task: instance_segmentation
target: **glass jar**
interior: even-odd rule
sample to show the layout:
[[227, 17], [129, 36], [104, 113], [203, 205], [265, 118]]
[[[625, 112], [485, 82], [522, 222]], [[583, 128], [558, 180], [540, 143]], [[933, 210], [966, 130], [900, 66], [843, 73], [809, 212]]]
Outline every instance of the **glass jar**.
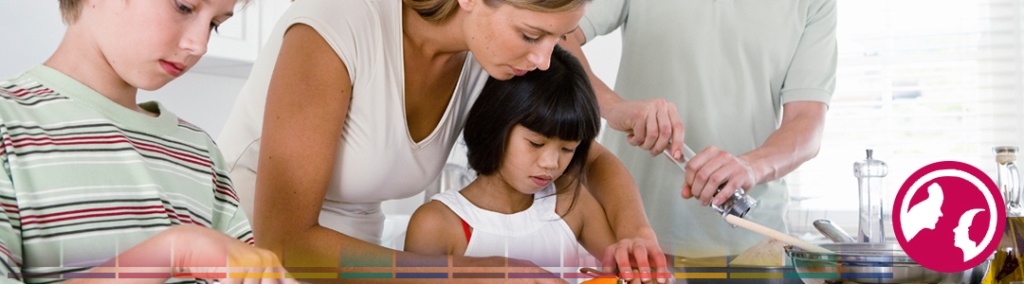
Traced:
[[1016, 164], [1018, 147], [1014, 146], [1000, 146], [992, 148], [996, 155], [997, 169], [997, 185], [1004, 199], [1007, 217], [1003, 236], [992, 262], [989, 271], [983, 283], [1011, 283], [1024, 281], [1024, 263], [1021, 263], [1021, 249], [1024, 249], [1024, 208], [1021, 201], [1021, 187], [1020, 176]]

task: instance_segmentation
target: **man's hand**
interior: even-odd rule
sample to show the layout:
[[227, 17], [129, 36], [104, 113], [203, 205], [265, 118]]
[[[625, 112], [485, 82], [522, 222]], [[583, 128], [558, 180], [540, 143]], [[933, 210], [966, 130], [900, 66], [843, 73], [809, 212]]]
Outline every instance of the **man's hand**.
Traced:
[[681, 121], [675, 104], [661, 99], [653, 99], [644, 101], [635, 101], [623, 100], [602, 107], [603, 115], [611, 128], [627, 133], [627, 138], [629, 143], [649, 151], [652, 157], [659, 154], [667, 148], [673, 157], [681, 160], [684, 142], [684, 127]]
[[[757, 184], [757, 176], [750, 162], [730, 153], [712, 146], [707, 148], [699, 153], [689, 161], [686, 166], [685, 181], [683, 185], [681, 194], [684, 199], [695, 197], [699, 198], [702, 204], [706, 207], [710, 203], [720, 205], [739, 188], [750, 189]], [[721, 186], [721, 192], [716, 192]]]

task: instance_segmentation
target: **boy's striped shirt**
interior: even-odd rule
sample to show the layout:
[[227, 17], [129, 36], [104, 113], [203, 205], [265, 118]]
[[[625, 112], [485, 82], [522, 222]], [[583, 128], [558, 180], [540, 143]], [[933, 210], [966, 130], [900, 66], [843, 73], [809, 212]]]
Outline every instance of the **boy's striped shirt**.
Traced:
[[64, 74], [44, 66], [39, 66], [10, 81], [0, 81], [0, 207], [4, 211], [0, 219], [0, 273], [29, 282], [55, 282], [103, 263], [145, 239], [173, 225], [192, 224], [212, 228], [249, 243], [253, 243], [251, 228], [232, 188], [221, 154], [210, 137], [199, 128], [182, 120], [155, 103], [146, 103], [139, 106], [160, 116], [152, 117], [120, 106]]

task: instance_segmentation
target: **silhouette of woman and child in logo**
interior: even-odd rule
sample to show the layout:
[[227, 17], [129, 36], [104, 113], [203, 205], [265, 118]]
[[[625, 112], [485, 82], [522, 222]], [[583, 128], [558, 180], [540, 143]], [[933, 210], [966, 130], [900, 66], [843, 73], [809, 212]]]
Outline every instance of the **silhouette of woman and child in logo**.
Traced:
[[[902, 213], [901, 224], [900, 228], [908, 243], [914, 246], [927, 246], [933, 248], [934, 256], [948, 259], [950, 255], [949, 238], [950, 231], [945, 230], [952, 225], [946, 222], [947, 226], [940, 226], [940, 217], [944, 216], [943, 207], [945, 195], [941, 186], [936, 182], [927, 187], [927, 196], [924, 200], [912, 205]], [[975, 217], [982, 217], [987, 219], [988, 214], [984, 208], [978, 208], [976, 202], [963, 202], [960, 196], [956, 196], [957, 202], [951, 202], [945, 212], [953, 214], [967, 208], [956, 220], [955, 227], [951, 230], [952, 236], [952, 245], [960, 250], [963, 254], [963, 261], [965, 262], [978, 256], [984, 248], [980, 243], [986, 232], [984, 227], [979, 226], [974, 234], [971, 233], [970, 228], [974, 222]], [[963, 198], [974, 199], [968, 196]]]

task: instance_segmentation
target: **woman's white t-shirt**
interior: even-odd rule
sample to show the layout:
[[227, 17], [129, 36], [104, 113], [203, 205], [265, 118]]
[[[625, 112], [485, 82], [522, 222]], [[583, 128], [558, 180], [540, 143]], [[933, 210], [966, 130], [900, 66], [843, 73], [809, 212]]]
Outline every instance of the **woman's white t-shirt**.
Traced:
[[[420, 141], [412, 141], [406, 122], [401, 1], [389, 0], [304, 0], [294, 2], [279, 21], [261, 50], [249, 78], [237, 100], [218, 141], [231, 168], [231, 176], [246, 211], [252, 212], [255, 187], [255, 174], [268, 87], [285, 31], [294, 24], [305, 24], [317, 30], [348, 68], [353, 87], [350, 107], [338, 145], [337, 160], [320, 215], [320, 225], [372, 243], [380, 243], [384, 217], [381, 208], [381, 201], [410, 197], [424, 190], [439, 174], [465, 122], [468, 112], [489, 75], [469, 54], [466, 59], [454, 93], [438, 125], [428, 136]], [[302, 99], [302, 93], [288, 94]]]

